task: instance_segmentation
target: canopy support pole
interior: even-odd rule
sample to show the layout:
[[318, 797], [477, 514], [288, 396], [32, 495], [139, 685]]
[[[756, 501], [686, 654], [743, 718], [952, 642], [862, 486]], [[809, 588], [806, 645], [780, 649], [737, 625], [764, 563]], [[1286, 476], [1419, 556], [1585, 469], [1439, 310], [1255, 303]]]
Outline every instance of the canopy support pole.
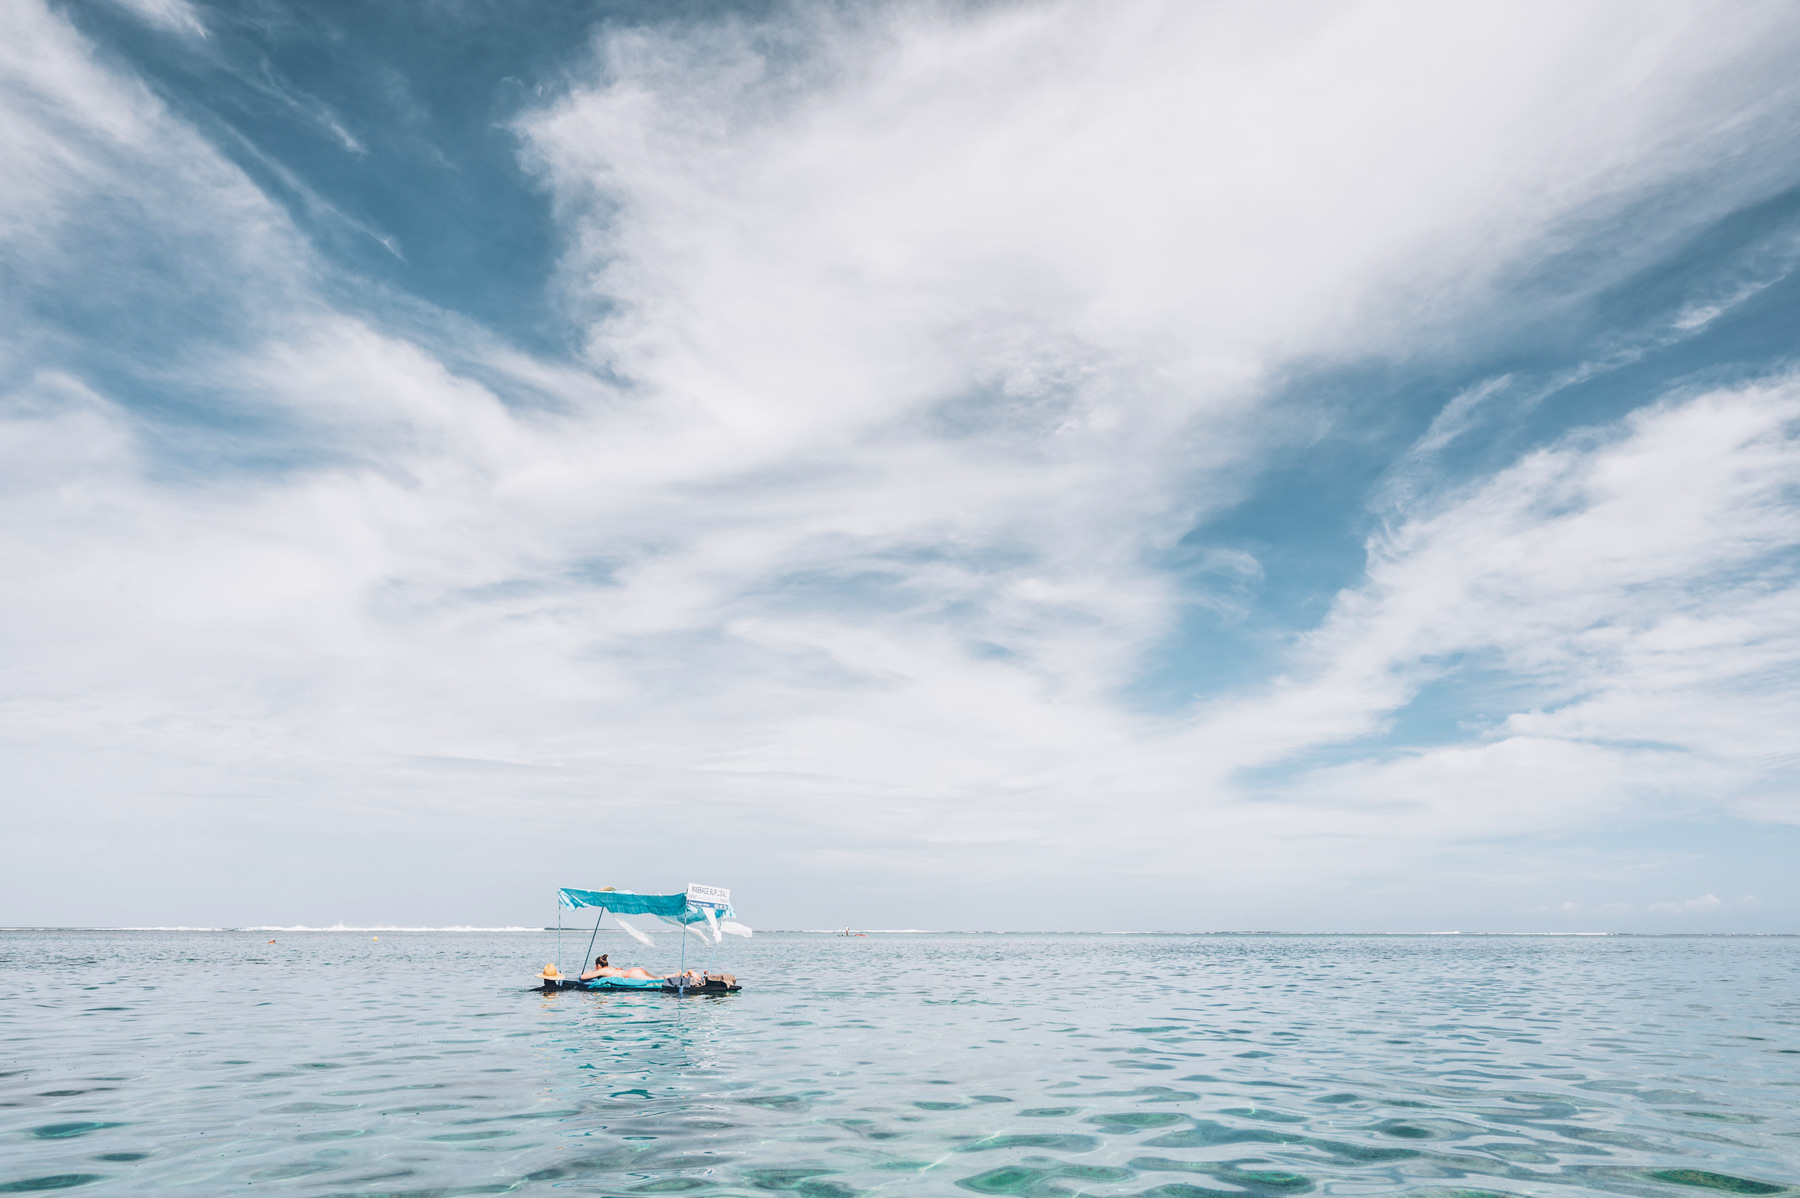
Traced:
[[686, 925], [682, 924], [681, 931], [682, 946], [680, 964], [680, 973], [678, 977], [678, 992], [684, 994], [686, 985], [685, 952], [687, 933]]
[[606, 908], [600, 908], [593, 933], [590, 938], [590, 944], [587, 951], [588, 955], [584, 955], [583, 962], [583, 968], [579, 973], [585, 973], [588, 967], [587, 963], [591, 958], [591, 954], [600, 924], [606, 913]]
[[558, 913], [557, 936], [557, 973], [561, 975], [562, 915], [563, 906], [559, 896], [557, 908]]

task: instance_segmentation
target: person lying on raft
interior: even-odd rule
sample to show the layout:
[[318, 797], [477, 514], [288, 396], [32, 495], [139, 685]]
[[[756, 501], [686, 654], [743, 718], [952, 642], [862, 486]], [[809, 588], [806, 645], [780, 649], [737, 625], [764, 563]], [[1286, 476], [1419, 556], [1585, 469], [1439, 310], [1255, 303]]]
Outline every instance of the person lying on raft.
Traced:
[[[641, 967], [625, 969], [609, 966], [608, 955], [603, 954], [596, 958], [592, 969], [581, 974], [580, 980], [587, 981], [599, 978], [623, 978], [628, 979], [674, 981], [685, 976], [681, 974], [667, 975], [653, 975]], [[704, 976], [698, 971], [690, 970], [685, 975], [690, 986], [704, 987]]]
[[595, 959], [593, 968], [580, 974], [580, 980], [585, 981], [601, 978], [622, 978], [642, 980], [655, 980], [655, 976], [640, 967], [632, 967], [628, 969], [610, 966], [608, 955], [603, 954]]

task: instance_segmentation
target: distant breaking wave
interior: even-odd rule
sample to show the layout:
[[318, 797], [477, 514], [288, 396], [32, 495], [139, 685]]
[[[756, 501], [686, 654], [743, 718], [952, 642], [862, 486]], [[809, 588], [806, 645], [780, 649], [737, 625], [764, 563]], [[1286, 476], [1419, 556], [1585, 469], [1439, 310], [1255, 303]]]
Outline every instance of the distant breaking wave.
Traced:
[[[952, 934], [941, 930], [912, 928], [908, 929], [868, 929], [851, 929], [851, 935], [890, 934]], [[828, 929], [799, 929], [803, 933], [812, 934], [843, 935], [845, 930], [841, 927]], [[770, 929], [770, 931], [781, 931], [778, 929]]]
[[262, 932], [266, 931], [289, 932], [519, 932], [552, 931], [556, 929], [518, 926], [500, 927], [452, 926], [434, 927], [370, 926], [352, 926], [339, 923], [330, 927], [262, 925], [251, 925], [231, 927], [179, 926], [75, 926], [7, 927], [0, 930], [13, 931], [96, 931], [100, 932], [123, 931], [189, 932]]
[[340, 923], [326, 927], [300, 925], [285, 926], [271, 925], [260, 925], [229, 929], [211, 929], [216, 930], [298, 932], [539, 932], [547, 929], [536, 926], [481, 927], [464, 925], [429, 927], [385, 925], [353, 926]]

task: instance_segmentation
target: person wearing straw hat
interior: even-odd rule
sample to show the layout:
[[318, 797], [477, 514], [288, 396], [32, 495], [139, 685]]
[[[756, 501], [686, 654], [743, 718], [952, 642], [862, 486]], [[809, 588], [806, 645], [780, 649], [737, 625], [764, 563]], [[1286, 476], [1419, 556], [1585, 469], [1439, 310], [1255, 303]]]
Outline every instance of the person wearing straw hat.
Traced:
[[547, 963], [541, 973], [537, 977], [542, 980], [544, 989], [551, 989], [559, 987], [564, 979], [554, 963]]

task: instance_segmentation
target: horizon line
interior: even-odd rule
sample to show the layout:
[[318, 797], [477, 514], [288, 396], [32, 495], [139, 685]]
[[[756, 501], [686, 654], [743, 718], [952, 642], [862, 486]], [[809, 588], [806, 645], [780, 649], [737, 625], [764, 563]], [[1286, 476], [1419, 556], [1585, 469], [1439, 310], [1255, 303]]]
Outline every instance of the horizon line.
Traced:
[[[1355, 931], [1238, 929], [1234, 930], [1110, 930], [910, 929], [863, 929], [854, 935], [1019, 935], [1104, 936], [1108, 935], [1258, 937], [1518, 937], [1613, 938], [1741, 937], [1800, 938], [1800, 932], [1696, 931]], [[88, 925], [0, 925], [0, 932], [55, 932], [334, 933], [524, 933], [574, 931], [573, 927], [559, 929], [553, 926], [489, 926], [457, 925], [433, 927], [392, 925], [336, 926], [287, 925], [188, 926]], [[839, 929], [763, 929], [758, 935], [812, 935], [846, 938]]]

